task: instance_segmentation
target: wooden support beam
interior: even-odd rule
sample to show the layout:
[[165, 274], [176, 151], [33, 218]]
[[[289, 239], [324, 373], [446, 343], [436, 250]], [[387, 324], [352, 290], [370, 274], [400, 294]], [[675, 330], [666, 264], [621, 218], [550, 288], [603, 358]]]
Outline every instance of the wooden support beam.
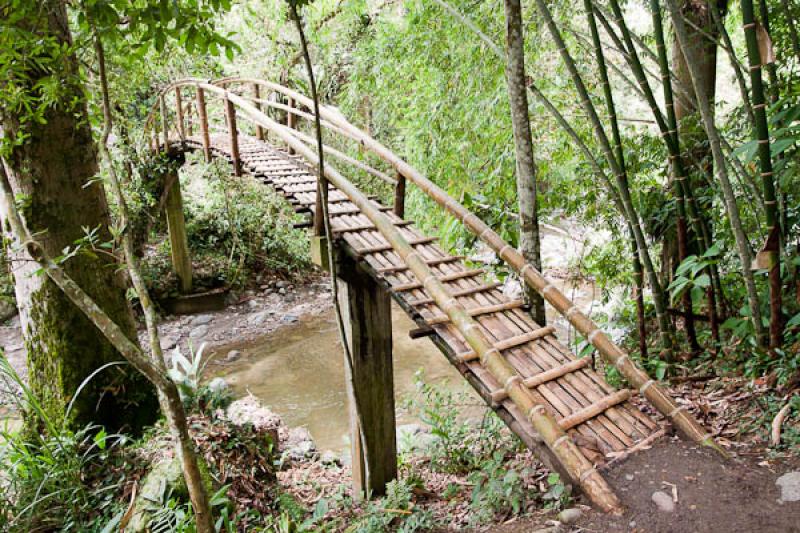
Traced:
[[[296, 125], [296, 117], [293, 111], [295, 107], [295, 102], [293, 98], [288, 98], [288, 105], [289, 109], [287, 112], [286, 123], [287, 127], [291, 129], [295, 129]], [[293, 155], [296, 153], [292, 147], [288, 147], [288, 155]]]
[[594, 403], [563, 418], [558, 421], [559, 426], [565, 431], [574, 427], [602, 413], [610, 408], [626, 401], [631, 397], [631, 390], [625, 389], [606, 396]]
[[168, 114], [165, 97], [162, 93], [159, 98], [159, 103], [161, 118], [163, 133], [163, 147], [166, 152], [169, 148], [169, 131]]
[[228, 130], [230, 141], [231, 159], [234, 175], [238, 177], [242, 175], [242, 168], [239, 149], [238, 132], [237, 127], [235, 107], [229, 98], [226, 96], [224, 100]]
[[[261, 112], [262, 108], [260, 101], [260, 87], [258, 83], [252, 83], [252, 91], [254, 99], [254, 104], [256, 108]], [[255, 135], [257, 139], [263, 141], [264, 139], [264, 130], [260, 125], [256, 124], [255, 129]]]
[[350, 405], [353, 486], [355, 494], [380, 496], [385, 494], [386, 484], [397, 477], [395, 404], [394, 399], [392, 356], [391, 305], [388, 292], [352, 260], [343, 257], [338, 267], [339, 301], [342, 312], [352, 360], [352, 374], [350, 364], [345, 362], [347, 388]]
[[171, 187], [168, 192], [165, 204], [165, 210], [171, 250], [171, 257], [174, 270], [178, 278], [180, 293], [191, 293], [193, 280], [192, 266], [185, 223], [179, 176], [174, 176]]
[[393, 209], [395, 214], [400, 218], [404, 218], [405, 212], [406, 179], [404, 175], [398, 172], [397, 175], [397, 181], [395, 185], [394, 198], [394, 204]]
[[183, 111], [181, 94], [181, 90], [180, 86], [175, 86], [176, 110], [176, 121], [178, 134], [181, 141], [185, 141], [186, 135], [184, 124], [184, 116]]

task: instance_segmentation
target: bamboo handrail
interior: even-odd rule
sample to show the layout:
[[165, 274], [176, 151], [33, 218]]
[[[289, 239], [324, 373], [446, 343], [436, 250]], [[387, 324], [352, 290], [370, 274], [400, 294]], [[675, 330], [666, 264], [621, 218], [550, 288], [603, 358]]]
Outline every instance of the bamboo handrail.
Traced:
[[[524, 385], [520, 375], [492, 344], [481, 327], [458, 301], [453, 294], [436, 276], [427, 263], [379, 207], [333, 167], [325, 165], [325, 178], [337, 189], [346, 195], [376, 227], [417, 278], [422, 280], [426, 291], [440, 308], [444, 311], [472, 349], [480, 356], [481, 363], [508, 392], [511, 400], [526, 416], [547, 447], [558, 460], [571, 480], [582, 488], [583, 492], [604, 511], [621, 513], [622, 505], [608, 484], [547, 410]], [[291, 133], [287, 127], [276, 122], [257, 109], [245, 99], [214, 85], [200, 82], [191, 82], [208, 92], [220, 95], [238, 108], [242, 116], [274, 133], [286, 144], [313, 165], [318, 164], [317, 154]]]
[[[379, 142], [347, 121], [339, 112], [326, 106], [320, 106], [320, 116], [345, 131], [348, 136], [394, 167], [396, 171], [414, 183], [427, 195], [465, 225], [472, 233], [489, 246], [510, 266], [518, 273], [528, 286], [534, 289], [575, 327], [598, 351], [605, 360], [616, 368], [656, 409], [670, 420], [680, 432], [693, 441], [712, 448], [722, 455], [727, 456], [725, 452], [684, 407], [677, 405], [666, 390], [652, 379], [632, 361], [627, 353], [615, 343], [586, 315], [532, 265], [526, 262], [522, 255], [479, 218], [418, 171]], [[308, 97], [296, 91], [268, 81], [243, 78], [236, 82], [258, 83], [308, 106], [313, 104]]]

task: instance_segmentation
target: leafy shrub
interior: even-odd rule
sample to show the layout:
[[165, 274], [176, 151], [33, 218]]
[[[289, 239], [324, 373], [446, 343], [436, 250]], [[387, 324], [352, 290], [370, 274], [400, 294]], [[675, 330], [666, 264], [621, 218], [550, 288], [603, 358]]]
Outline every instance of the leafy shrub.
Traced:
[[69, 411], [63, 420], [53, 420], [49, 418], [31, 391], [15, 372], [6, 358], [0, 354], [0, 381], [13, 384], [23, 392], [18, 405], [29, 421], [34, 420], [45, 429], [42, 433], [27, 431], [16, 433], [0, 431], [0, 530], [21, 531], [60, 530], [93, 530], [91, 524], [102, 523], [104, 515], [116, 510], [115, 491], [121, 487], [125, 477], [114, 463], [114, 449], [128, 441], [123, 435], [108, 435], [103, 428], [90, 424], [74, 431], [67, 426]]
[[424, 382], [419, 371], [415, 376], [415, 382], [418, 398], [410, 400], [409, 406], [425, 424], [430, 426], [432, 434], [436, 437], [426, 449], [434, 469], [450, 473], [467, 473], [480, 468], [486, 460], [491, 458], [494, 452], [500, 447], [518, 448], [519, 443], [503, 431], [503, 422], [492, 412], [488, 412], [477, 425], [466, 420], [459, 416], [459, 406], [472, 400], [467, 393], [456, 393]]

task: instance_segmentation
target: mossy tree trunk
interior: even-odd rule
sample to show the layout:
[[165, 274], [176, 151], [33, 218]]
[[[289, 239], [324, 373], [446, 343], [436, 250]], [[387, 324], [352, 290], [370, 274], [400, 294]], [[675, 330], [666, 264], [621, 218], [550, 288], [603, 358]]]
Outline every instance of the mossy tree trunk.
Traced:
[[[58, 74], [64, 79], [61, 103], [45, 111], [45, 122], [28, 121], [8, 109], [2, 110], [1, 123], [7, 139], [25, 133], [25, 141], [11, 148], [5, 159], [5, 169], [15, 196], [24, 199], [24, 215], [30, 228], [49, 255], [57, 257], [85, 235], [84, 227], [92, 230], [100, 243], [111, 240], [108, 207], [101, 182], [90, 182], [99, 169], [83, 91], [78, 80], [76, 60], [73, 55]], [[60, 420], [78, 387], [93, 372], [105, 363], [124, 359], [92, 324], [39, 269], [39, 265], [22, 250], [11, 250], [12, 269], [28, 359], [30, 385], [54, 420]], [[131, 367], [115, 366], [94, 377], [75, 402], [70, 418], [76, 425], [94, 421], [114, 430], [124, 428], [137, 430], [157, 417], [158, 405], [153, 389], [141, 375]], [[136, 338], [135, 322], [127, 300], [125, 280], [120, 276], [117, 261], [105, 253], [80, 253], [64, 261], [64, 269], [132, 339]], [[65, 6], [61, 0], [47, 0], [41, 10], [34, 10], [25, 24], [63, 43], [71, 43]], [[28, 82], [32, 90], [40, 77], [54, 74], [45, 70], [29, 72]]]

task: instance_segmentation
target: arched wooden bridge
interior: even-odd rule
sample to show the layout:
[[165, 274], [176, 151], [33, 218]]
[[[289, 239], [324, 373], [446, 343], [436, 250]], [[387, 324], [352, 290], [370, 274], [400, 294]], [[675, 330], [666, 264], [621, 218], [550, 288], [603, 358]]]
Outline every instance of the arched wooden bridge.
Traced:
[[[237, 175], [247, 174], [279, 191], [298, 212], [317, 213], [318, 186], [329, 186], [328, 207], [342, 290], [340, 295], [353, 361], [351, 396], [359, 404], [354, 420], [354, 467], [356, 486], [378, 492], [396, 472], [391, 356], [390, 296], [412, 318], [472, 386], [509, 426], [545, 463], [581, 489], [600, 509], [619, 512], [621, 504], [600, 473], [609, 461], [642, 448], [660, 438], [671, 425], [687, 438], [722, 451], [694, 418], [628, 357], [599, 327], [486, 224], [390, 150], [351, 123], [337, 110], [322, 105], [319, 112], [327, 136], [341, 146], [348, 142], [389, 170], [384, 171], [326, 145], [325, 182], [318, 182], [315, 139], [295, 126], [299, 118], [313, 124], [313, 101], [294, 90], [263, 80], [229, 78], [212, 82], [190, 79], [178, 81], [163, 89], [148, 119], [147, 139], [153, 151], [202, 150], [207, 160], [218, 157], [230, 160]], [[588, 358], [578, 358], [554, 336], [554, 328], [535, 323], [519, 301], [507, 298], [496, 284], [485, 280], [483, 271], [469, 268], [460, 257], [450, 255], [403, 217], [406, 184], [414, 184], [488, 246], [528, 285], [534, 288], [590, 342], [607, 363], [617, 368], [631, 389], [616, 390], [591, 368]], [[361, 175], [382, 180], [395, 188], [393, 206], [386, 206], [364, 192], [336, 166], [348, 167], [351, 176]], [[642, 395], [658, 412], [658, 420], [632, 403], [631, 396]], [[172, 235], [174, 253], [181, 236]], [[324, 264], [320, 246], [317, 255]], [[175, 266], [181, 275], [180, 259]]]

